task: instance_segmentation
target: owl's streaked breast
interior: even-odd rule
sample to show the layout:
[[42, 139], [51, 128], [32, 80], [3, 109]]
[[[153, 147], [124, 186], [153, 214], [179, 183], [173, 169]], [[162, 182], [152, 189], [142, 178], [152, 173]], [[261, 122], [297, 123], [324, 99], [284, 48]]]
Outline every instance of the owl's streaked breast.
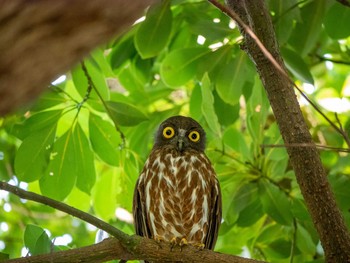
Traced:
[[211, 196], [210, 185], [215, 184], [215, 174], [209, 161], [204, 153], [200, 153], [190, 150], [180, 154], [174, 149], [165, 148], [154, 150], [150, 155], [140, 176], [140, 183], [145, 185], [144, 199], [145, 203], [145, 208], [153, 238], [158, 238], [170, 241], [173, 237], [184, 238], [190, 243], [204, 243], [204, 239], [208, 231], [208, 223], [210, 215], [209, 211]]

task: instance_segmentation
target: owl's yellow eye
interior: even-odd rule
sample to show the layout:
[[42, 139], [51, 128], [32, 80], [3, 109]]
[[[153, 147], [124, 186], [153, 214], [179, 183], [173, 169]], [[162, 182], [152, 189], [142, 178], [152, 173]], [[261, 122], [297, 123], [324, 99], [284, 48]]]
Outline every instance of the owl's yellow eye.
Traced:
[[194, 142], [198, 142], [200, 138], [200, 136], [199, 132], [195, 131], [191, 131], [193, 132], [190, 132], [188, 136], [191, 141]]
[[163, 130], [163, 136], [167, 139], [169, 139], [173, 137], [175, 133], [174, 129], [173, 128], [168, 126], [167, 128], [166, 126]]

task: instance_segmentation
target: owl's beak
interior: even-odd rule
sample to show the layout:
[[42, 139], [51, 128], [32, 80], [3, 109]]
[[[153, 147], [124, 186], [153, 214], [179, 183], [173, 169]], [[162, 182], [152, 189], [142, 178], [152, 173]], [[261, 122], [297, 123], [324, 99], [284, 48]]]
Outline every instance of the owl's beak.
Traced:
[[177, 143], [177, 148], [180, 152], [184, 152], [183, 151], [185, 147], [185, 138], [186, 130], [182, 129], [179, 129]]
[[179, 137], [178, 141], [177, 142], [177, 147], [180, 152], [182, 152], [184, 147], [184, 141], [182, 137]]

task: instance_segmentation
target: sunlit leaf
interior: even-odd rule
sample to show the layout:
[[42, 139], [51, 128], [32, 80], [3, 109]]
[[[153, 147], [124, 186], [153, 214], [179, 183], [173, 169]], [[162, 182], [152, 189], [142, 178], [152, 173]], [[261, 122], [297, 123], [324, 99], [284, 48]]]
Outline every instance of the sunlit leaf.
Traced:
[[109, 122], [104, 120], [100, 117], [94, 114], [90, 114], [89, 121], [89, 127], [90, 139], [94, 152], [105, 162], [109, 164], [114, 166], [118, 166], [119, 162], [118, 161], [118, 156], [119, 154], [121, 141], [120, 136], [113, 125]]
[[203, 47], [198, 47], [194, 48], [187, 48], [176, 50], [168, 54], [163, 61], [160, 70], [161, 75], [165, 83], [170, 86], [180, 86], [185, 84], [192, 78], [196, 75], [198, 69], [198, 65], [201, 59], [207, 54], [212, 51], [208, 49]]
[[146, 19], [142, 22], [137, 31], [135, 35], [135, 44], [136, 48], [140, 54], [143, 58], [147, 58], [152, 57], [156, 55], [164, 48], [168, 41], [171, 32], [172, 20], [172, 14], [170, 8], [170, 0], [161, 1], [161, 2], [150, 7], [146, 15]]
[[63, 200], [71, 191], [76, 182], [77, 175], [78, 171], [78, 165], [76, 158], [73, 140], [73, 132], [72, 127], [62, 136], [55, 142], [51, 155], [51, 159], [49, 165], [46, 170], [45, 174], [40, 180], [40, 186], [41, 192], [45, 195], [59, 200]]
[[52, 150], [52, 143], [53, 143], [56, 130], [56, 123], [52, 124], [43, 129], [37, 131], [26, 138], [22, 143], [17, 152], [15, 159], [15, 171], [17, 176], [19, 180], [27, 182], [31, 182], [41, 178], [44, 174], [50, 158], [50, 154]]
[[212, 92], [212, 85], [209, 78], [207, 74], [205, 74], [202, 80], [202, 85], [201, 89], [202, 93], [202, 103], [201, 107], [203, 115], [211, 130], [216, 134], [220, 136], [221, 134], [221, 130], [219, 122], [215, 112], [214, 105], [214, 98]]
[[102, 218], [107, 221], [115, 217], [115, 211], [117, 207], [117, 203], [116, 199], [118, 191], [119, 191], [121, 186], [120, 184], [120, 180], [119, 176], [122, 170], [118, 167], [119, 168], [113, 168], [106, 170], [101, 174], [96, 182], [95, 186], [93, 190], [93, 206], [98, 216]]
[[85, 134], [81, 128], [78, 123], [74, 129], [72, 141], [73, 139], [75, 159], [78, 170], [77, 173], [77, 187], [84, 192], [89, 194], [95, 182], [96, 177], [95, 170], [94, 159], [94, 155], [89, 145], [89, 142]]

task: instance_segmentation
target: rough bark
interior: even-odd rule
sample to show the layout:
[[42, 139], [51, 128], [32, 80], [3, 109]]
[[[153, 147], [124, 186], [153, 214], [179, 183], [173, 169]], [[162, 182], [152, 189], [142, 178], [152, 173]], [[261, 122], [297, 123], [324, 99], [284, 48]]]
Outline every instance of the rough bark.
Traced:
[[151, 261], [156, 260], [163, 262], [171, 261], [182, 262], [205, 263], [219, 262], [224, 263], [263, 263], [263, 262], [215, 252], [208, 250], [199, 250], [196, 248], [190, 246], [184, 247], [182, 251], [177, 248], [170, 251], [170, 243], [163, 243], [161, 246], [153, 240], [136, 236], [131, 237], [132, 249], [128, 251], [121, 242], [114, 238], [109, 238], [97, 244], [81, 248], [75, 249], [28, 257], [12, 259], [5, 262], [8, 263], [39, 263], [46, 262], [57, 263], [66, 262], [95, 263], [108, 261], [122, 258], [128, 260], [146, 259]]
[[72, 1], [68, 0], [51, 1], [43, 0], [30, 1], [26, 0], [5, 0], [0, 2], [0, 116], [6, 114], [34, 98], [47, 87], [49, 83], [59, 75], [67, 71], [90, 51], [100, 44], [104, 43], [123, 30], [141, 16], [146, 7], [154, 0], [136, 0], [132, 1], [122, 0], [76, 0]]
[[[327, 262], [350, 262], [350, 237], [342, 216], [340, 211], [337, 206], [318, 153], [316, 146], [312, 147], [287, 147], [288, 154], [294, 169], [298, 183], [311, 216], [318, 232], [322, 245], [324, 249]], [[240, 28], [244, 39], [243, 48], [253, 61], [256, 67], [266, 91], [277, 122], [284, 140], [285, 144], [301, 144], [314, 145], [306, 123], [303, 117], [291, 82], [282, 74], [276, 68], [262, 52], [250, 35]], [[253, 31], [283, 69], [287, 72], [280, 54], [271, 19], [267, 9], [263, 0], [250, 1], [248, 0], [228, 0], [228, 4]]]

